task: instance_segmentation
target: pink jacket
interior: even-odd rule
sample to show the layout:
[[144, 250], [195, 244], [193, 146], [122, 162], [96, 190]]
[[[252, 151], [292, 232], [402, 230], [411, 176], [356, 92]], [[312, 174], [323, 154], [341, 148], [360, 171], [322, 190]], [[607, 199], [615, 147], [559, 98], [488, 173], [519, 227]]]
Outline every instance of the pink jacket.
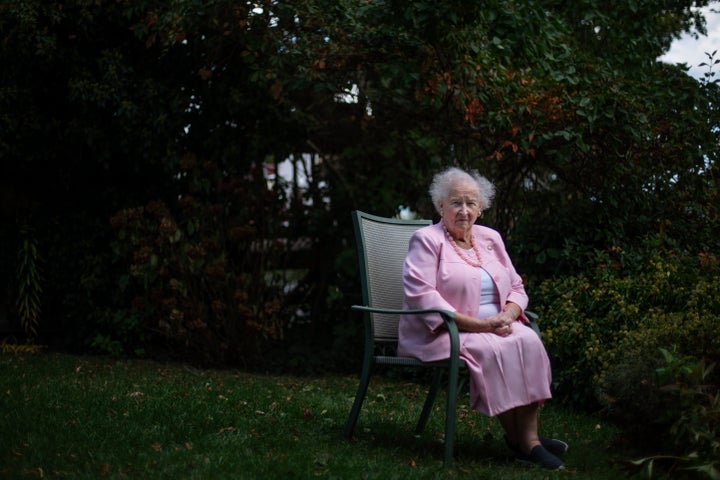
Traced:
[[[412, 237], [403, 270], [404, 309], [441, 309], [461, 312], [471, 316], [477, 316], [481, 292], [481, 280], [479, 268], [468, 265], [455, 251], [445, 235], [441, 223], [419, 229]], [[473, 225], [474, 239], [482, 257], [482, 266], [493, 279], [498, 289], [501, 307], [507, 302], [516, 303], [524, 310], [529, 302], [521, 278], [515, 270], [505, 248], [503, 240], [498, 232], [485, 226]], [[449, 335], [442, 327], [444, 323], [439, 314], [422, 315], [402, 315], [399, 322], [399, 355], [415, 357], [425, 361], [435, 361], [448, 358], [450, 348]], [[460, 343], [468, 333], [460, 332]], [[523, 313], [521, 320], [528, 321]]]

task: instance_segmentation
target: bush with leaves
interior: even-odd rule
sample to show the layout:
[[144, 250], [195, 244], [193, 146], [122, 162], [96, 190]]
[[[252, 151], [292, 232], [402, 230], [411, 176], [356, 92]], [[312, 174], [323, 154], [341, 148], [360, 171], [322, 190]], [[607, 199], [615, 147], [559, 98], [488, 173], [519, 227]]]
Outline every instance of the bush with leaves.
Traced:
[[[578, 405], [599, 407], [617, 394], [607, 390], [611, 376], [618, 377], [617, 367], [625, 362], [634, 369], [647, 369], [650, 373], [659, 365], [651, 360], [657, 356], [658, 348], [676, 346], [681, 354], [716, 362], [720, 355], [720, 339], [712, 333], [717, 330], [720, 307], [720, 264], [714, 254], [706, 252], [692, 253], [684, 252], [672, 245], [668, 238], [652, 237], [635, 251], [625, 251], [619, 248], [597, 253], [596, 266], [586, 274], [546, 280], [533, 292], [534, 308], [542, 318], [543, 337], [553, 362], [555, 387], [559, 398]], [[647, 346], [630, 360], [622, 345]], [[627, 398], [642, 394], [642, 384], [635, 384], [637, 390]], [[607, 386], [602, 396], [597, 395], [600, 385]], [[636, 375], [628, 370], [629, 377]]]
[[[656, 452], [632, 462], [636, 467], [644, 469], [650, 479], [657, 470], [677, 478], [682, 476], [694, 478], [692, 474], [698, 474], [705, 478], [720, 479], [720, 392], [715, 371], [716, 363], [708, 364], [691, 356], [677, 355], [677, 349], [669, 350], [660, 348], [661, 358], [654, 357], [655, 362], [660, 364], [652, 377], [641, 379], [646, 394], [640, 399], [624, 395], [622, 400], [613, 399], [613, 403], [632, 405], [632, 409], [638, 417], [634, 419], [635, 433], [640, 434], [645, 442], [645, 452]], [[634, 368], [630, 362], [616, 368], [618, 380], [627, 379], [627, 369], [641, 372], [642, 368]], [[620, 385], [618, 392], [638, 394], [637, 387], [625, 389]], [[629, 341], [625, 348], [631, 351], [637, 351]], [[647, 358], [646, 354], [638, 357], [631, 354], [630, 359]], [[643, 426], [637, 423], [644, 420]]]
[[596, 254], [596, 266], [585, 275], [547, 280], [534, 292], [535, 310], [541, 315], [543, 336], [553, 363], [555, 388], [558, 399], [582, 408], [600, 409], [623, 425], [632, 437], [641, 438], [645, 454], [652, 454], [636, 462], [651, 473], [654, 466], [662, 465], [663, 469], [691, 469], [717, 479], [718, 429], [720, 375], [713, 368], [720, 360], [720, 338], [716, 334], [720, 320], [720, 263], [713, 252], [685, 252], [663, 235], [651, 236], [633, 252], [615, 248]]
[[[199, 162], [191, 154], [183, 160], [179, 182], [184, 186], [175, 203], [153, 201], [143, 207], [123, 209], [111, 219], [118, 236], [114, 246], [117, 255], [128, 260], [134, 291], [133, 310], [139, 319], [137, 326], [147, 332], [150, 341], [162, 339], [172, 355], [182, 354], [186, 360], [207, 364], [251, 363], [257, 361], [265, 341], [282, 338], [289, 316], [284, 303], [288, 272], [273, 270], [273, 263], [292, 250], [292, 245], [283, 239], [280, 231], [283, 199], [268, 188], [262, 175], [241, 179], [229, 176], [211, 162]], [[101, 344], [108, 339], [97, 339]]]
[[37, 336], [40, 319], [42, 288], [41, 260], [38, 253], [38, 239], [28, 220], [20, 228], [20, 235], [21, 243], [18, 250], [17, 273], [17, 283], [18, 293], [16, 304], [22, 330], [26, 336], [27, 342], [33, 344]]

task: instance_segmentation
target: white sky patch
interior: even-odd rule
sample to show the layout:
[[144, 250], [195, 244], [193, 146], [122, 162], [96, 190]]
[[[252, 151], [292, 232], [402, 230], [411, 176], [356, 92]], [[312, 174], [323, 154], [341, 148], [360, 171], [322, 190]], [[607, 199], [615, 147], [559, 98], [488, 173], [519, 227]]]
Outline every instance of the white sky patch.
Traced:
[[[708, 71], [708, 67], [704, 66], [699, 66], [702, 62], [711, 63], [706, 53], [712, 54], [716, 50], [719, 52], [715, 55], [715, 59], [720, 59], [720, 13], [714, 12], [720, 9], [720, 2], [712, 2], [710, 6], [701, 9], [706, 19], [707, 36], [701, 36], [697, 39], [693, 38], [690, 34], [685, 34], [679, 39], [674, 41], [670, 49], [664, 56], [660, 57], [662, 61], [673, 64], [680, 63], [686, 63], [690, 68], [688, 73], [695, 78], [702, 78], [703, 74]], [[720, 64], [713, 66], [713, 71], [717, 73], [716, 79], [720, 74]]]

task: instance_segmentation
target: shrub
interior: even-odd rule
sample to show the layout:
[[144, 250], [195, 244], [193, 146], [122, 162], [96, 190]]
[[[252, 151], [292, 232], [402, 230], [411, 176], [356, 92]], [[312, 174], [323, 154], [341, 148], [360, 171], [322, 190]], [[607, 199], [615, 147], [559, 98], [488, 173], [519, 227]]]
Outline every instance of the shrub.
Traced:
[[676, 477], [675, 472], [695, 473], [713, 479], [720, 479], [720, 401], [720, 390], [717, 383], [717, 375], [713, 375], [716, 364], [707, 365], [705, 361], [682, 355], [661, 348], [662, 357], [660, 365], [651, 381], [643, 380], [648, 392], [645, 408], [636, 408], [635, 412], [640, 416], [634, 420], [636, 428], [639, 421], [648, 422], [642, 436], [650, 447], [669, 454], [654, 454], [633, 462], [636, 466], [646, 469], [651, 478], [656, 463], [662, 465], [662, 470]]
[[[629, 354], [618, 347], [622, 345], [649, 345], [642, 354], [652, 351], [655, 357], [658, 348], [676, 345], [681, 353], [700, 359], [717, 360], [720, 349], [720, 342], [715, 335], [707, 333], [717, 330], [717, 314], [720, 310], [720, 270], [717, 258], [705, 253], [693, 255], [667, 247], [662, 239], [649, 239], [639, 250], [647, 252], [644, 256], [617, 248], [597, 253], [596, 267], [588, 274], [544, 281], [533, 293], [534, 308], [541, 316], [543, 337], [554, 365], [554, 381], [558, 396], [567, 402], [598, 407], [602, 405], [597, 396], [597, 388], [605, 382], [610, 368], [625, 360], [620, 356]], [[653, 368], [653, 362], [644, 356], [642, 362]], [[640, 354], [633, 362], [640, 362]]]
[[[720, 305], [720, 264], [714, 255], [703, 252], [694, 255], [669, 246], [665, 238], [650, 238], [637, 250], [645, 255], [614, 248], [607, 252], [598, 252], [595, 268], [589, 274], [544, 281], [533, 296], [538, 305], [533, 307], [541, 315], [543, 336], [554, 366], [554, 380], [557, 397], [565, 402], [586, 408], [602, 409], [623, 424], [629, 433], [639, 435], [647, 451], [672, 452], [661, 458], [673, 468], [693, 469], [711, 475], [717, 475], [718, 434], [720, 398], [717, 387], [720, 376], [712, 367], [720, 361], [720, 338], [717, 334]], [[656, 455], [637, 462], [651, 470], [652, 461], [661, 459]]]
[[[160, 339], [169, 352], [203, 364], [230, 364], [257, 360], [265, 342], [281, 338], [291, 315], [284, 302], [288, 281], [285, 270], [273, 268], [293, 246], [280, 235], [284, 200], [268, 188], [260, 172], [257, 180], [231, 178], [211, 162], [200, 163], [190, 156], [183, 160], [183, 171], [179, 178], [185, 188], [174, 202], [153, 201], [142, 207], [121, 210], [110, 221], [118, 234], [114, 246], [117, 257], [126, 259], [132, 284], [132, 312], [115, 317], [120, 324], [116, 331], [126, 331], [128, 327], [144, 329], [156, 349]], [[97, 337], [96, 344], [118, 349], [112, 338]]]

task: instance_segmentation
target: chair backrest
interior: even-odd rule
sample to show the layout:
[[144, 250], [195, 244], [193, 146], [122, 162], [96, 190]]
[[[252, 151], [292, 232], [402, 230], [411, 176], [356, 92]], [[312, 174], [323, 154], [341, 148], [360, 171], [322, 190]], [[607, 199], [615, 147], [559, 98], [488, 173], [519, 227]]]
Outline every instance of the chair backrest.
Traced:
[[[403, 298], [402, 272], [410, 238], [414, 232], [420, 228], [431, 224], [432, 220], [408, 220], [380, 217], [354, 210], [353, 218], [359, 261], [364, 305], [377, 308], [401, 309]], [[397, 341], [399, 315], [371, 313], [371, 325], [374, 339], [378, 342], [390, 342]]]

